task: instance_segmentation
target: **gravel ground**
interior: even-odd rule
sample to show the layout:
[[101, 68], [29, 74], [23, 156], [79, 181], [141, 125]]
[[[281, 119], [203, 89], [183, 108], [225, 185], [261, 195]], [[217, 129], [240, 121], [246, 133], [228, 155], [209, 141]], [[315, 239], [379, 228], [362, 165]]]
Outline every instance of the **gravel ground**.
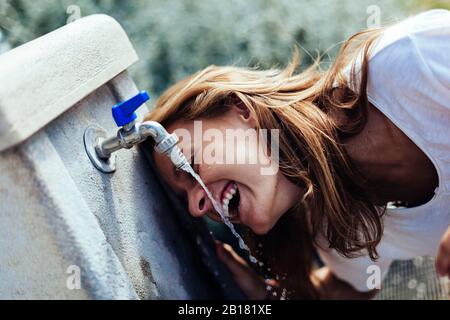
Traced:
[[447, 278], [439, 278], [435, 272], [434, 259], [429, 257], [418, 257], [412, 260], [402, 261], [395, 261], [392, 265], [383, 283], [382, 289], [375, 299], [381, 300], [450, 300], [450, 280]]

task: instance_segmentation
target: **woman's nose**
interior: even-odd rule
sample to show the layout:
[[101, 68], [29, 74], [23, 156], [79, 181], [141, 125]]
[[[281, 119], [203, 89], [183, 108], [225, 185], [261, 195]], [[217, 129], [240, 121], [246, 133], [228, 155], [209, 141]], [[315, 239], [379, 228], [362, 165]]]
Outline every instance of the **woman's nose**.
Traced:
[[188, 199], [189, 205], [189, 211], [193, 217], [201, 217], [208, 213], [212, 209], [212, 205], [211, 202], [207, 196], [207, 195], [203, 189], [198, 187], [193, 188], [189, 193]]

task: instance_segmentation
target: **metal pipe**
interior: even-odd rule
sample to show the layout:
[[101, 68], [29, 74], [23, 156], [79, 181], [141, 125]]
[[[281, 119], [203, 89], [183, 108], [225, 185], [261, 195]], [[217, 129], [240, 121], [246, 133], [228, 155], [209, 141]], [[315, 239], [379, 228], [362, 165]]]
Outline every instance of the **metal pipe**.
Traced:
[[129, 149], [151, 137], [155, 140], [155, 149], [158, 153], [165, 154], [169, 157], [176, 167], [180, 168], [189, 163], [181, 151], [176, 145], [178, 142], [178, 137], [174, 134], [169, 134], [163, 126], [157, 122], [151, 121], [141, 123], [132, 123], [120, 129], [116, 136], [104, 139], [100, 137], [97, 140], [95, 148], [98, 157], [102, 159], [109, 159], [114, 152], [123, 149]]

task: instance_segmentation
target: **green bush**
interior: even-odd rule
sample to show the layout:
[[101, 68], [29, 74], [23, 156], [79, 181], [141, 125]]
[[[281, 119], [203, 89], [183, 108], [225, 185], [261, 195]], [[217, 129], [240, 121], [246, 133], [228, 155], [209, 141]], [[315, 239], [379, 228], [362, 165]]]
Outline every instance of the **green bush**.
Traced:
[[194, 72], [211, 64], [224, 65], [228, 64], [269, 67], [285, 65], [289, 59], [295, 44], [304, 49], [305, 65], [311, 61], [309, 54], [316, 56], [318, 52], [332, 56], [337, 52], [338, 44], [353, 33], [365, 28], [368, 17], [367, 8], [373, 4], [380, 8], [382, 22], [390, 23], [404, 16], [405, 7], [397, 1], [389, 0], [260, 0], [249, 1], [227, 0], [171, 0], [133, 1], [111, 0], [41, 0], [37, 1], [21, 0], [0, 0], [0, 31], [4, 34], [8, 45], [14, 47], [47, 33], [65, 24], [69, 17], [66, 11], [69, 6], [78, 5], [83, 16], [98, 13], [106, 13], [117, 19], [128, 33], [141, 58], [140, 64], [131, 69], [133, 76], [140, 87], [148, 90], [157, 95], [170, 84]]

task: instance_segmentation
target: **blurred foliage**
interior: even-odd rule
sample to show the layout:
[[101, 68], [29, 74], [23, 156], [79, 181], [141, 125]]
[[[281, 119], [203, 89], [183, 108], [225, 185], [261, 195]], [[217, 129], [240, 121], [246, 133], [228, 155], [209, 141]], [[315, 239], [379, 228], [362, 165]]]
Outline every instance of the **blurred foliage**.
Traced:
[[409, 5], [412, 10], [420, 10], [420, 11], [429, 9], [433, 9], [442, 8], [450, 10], [450, 0], [416, 0], [409, 3]]
[[269, 67], [285, 65], [291, 56], [293, 46], [297, 44], [304, 52], [304, 63], [308, 64], [318, 53], [333, 57], [336, 53], [340, 43], [352, 34], [366, 27], [369, 15], [367, 11], [369, 6], [377, 5], [380, 9], [382, 23], [391, 23], [404, 17], [406, 12], [426, 2], [428, 7], [448, 5], [449, 0], [420, 1], [411, 0], [404, 2], [389, 0], [257, 0], [250, 1], [236, 0], [137, 0], [133, 1], [113, 0], [0, 0], [0, 44], [4, 34], [3, 49], [17, 46], [49, 32], [65, 24], [70, 16], [66, 10], [72, 5], [79, 6], [82, 16], [98, 13], [104, 13], [110, 15], [119, 21], [127, 32], [136, 48], [142, 61], [130, 70], [139, 86], [157, 95], [172, 83], [211, 64], [222, 65], [232, 64], [236, 65]]

